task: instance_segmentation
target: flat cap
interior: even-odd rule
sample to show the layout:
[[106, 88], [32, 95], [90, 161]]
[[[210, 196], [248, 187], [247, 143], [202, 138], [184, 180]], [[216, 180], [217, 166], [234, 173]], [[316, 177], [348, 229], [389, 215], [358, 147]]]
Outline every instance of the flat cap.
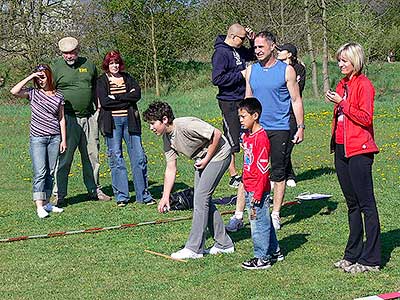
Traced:
[[78, 40], [72, 37], [64, 37], [66, 38], [62, 38], [58, 43], [59, 48], [61, 52], [69, 52], [75, 50], [78, 46]]

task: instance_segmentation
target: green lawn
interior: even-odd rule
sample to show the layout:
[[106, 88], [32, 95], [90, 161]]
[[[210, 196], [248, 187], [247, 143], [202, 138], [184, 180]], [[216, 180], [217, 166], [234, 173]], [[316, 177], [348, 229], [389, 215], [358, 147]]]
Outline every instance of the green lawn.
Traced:
[[[378, 85], [375, 118], [376, 139], [381, 151], [374, 163], [375, 192], [381, 219], [383, 268], [380, 273], [349, 275], [332, 268], [332, 263], [341, 258], [348, 232], [346, 208], [333, 167], [333, 157], [329, 153], [329, 137], [332, 107], [321, 99], [305, 99], [307, 129], [305, 141], [294, 149], [293, 162], [299, 181], [298, 186], [287, 190], [286, 201], [291, 201], [299, 194], [306, 191], [333, 194], [332, 199], [316, 202], [310, 202], [283, 208], [283, 227], [277, 235], [286, 256], [285, 260], [264, 271], [244, 271], [239, 264], [253, 256], [249, 227], [233, 235], [237, 251], [229, 255], [207, 257], [183, 263], [169, 260], [146, 253], [146, 249], [168, 254], [182, 247], [189, 233], [191, 222], [187, 221], [96, 233], [24, 241], [0, 244], [0, 299], [275, 299], [348, 299], [400, 290], [400, 232], [398, 219], [400, 203], [399, 190], [400, 132], [399, 127], [400, 107], [396, 85], [386, 90], [384, 78]], [[126, 208], [117, 208], [114, 202], [105, 203], [87, 200], [81, 174], [81, 166], [77, 158], [70, 173], [69, 196], [72, 204], [66, 207], [64, 213], [42, 220], [37, 218], [31, 198], [31, 170], [28, 145], [29, 125], [29, 106], [0, 106], [0, 239], [25, 235], [44, 234], [57, 231], [74, 230], [140, 222], [170, 217], [189, 216], [191, 212], [172, 212], [166, 215], [159, 215], [154, 207], [144, 207], [131, 202]], [[176, 111], [176, 116], [195, 115], [221, 128], [221, 121], [213, 87], [193, 90], [166, 97]], [[159, 199], [162, 188], [164, 167], [161, 141], [143, 125], [143, 142], [149, 161], [149, 178], [153, 195]], [[178, 164], [177, 188], [191, 187], [193, 180], [193, 165], [187, 159], [181, 158]], [[102, 140], [101, 155], [101, 180], [105, 191], [111, 195], [111, 180], [106, 158], [104, 140]], [[233, 194], [234, 190], [228, 187], [228, 174], [217, 189], [216, 196]], [[154, 97], [145, 96], [141, 103], [142, 111]], [[383, 66], [377, 66], [375, 77], [387, 71]], [[232, 206], [221, 206], [220, 210], [232, 210]], [[210, 238], [207, 245], [213, 245]]]

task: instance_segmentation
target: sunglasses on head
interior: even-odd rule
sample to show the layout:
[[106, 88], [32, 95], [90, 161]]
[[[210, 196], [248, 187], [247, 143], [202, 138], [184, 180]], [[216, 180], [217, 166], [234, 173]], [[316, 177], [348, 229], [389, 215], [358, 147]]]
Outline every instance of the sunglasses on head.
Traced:
[[48, 70], [47, 66], [43, 65], [39, 65], [35, 67], [35, 71], [40, 72], [41, 71]]

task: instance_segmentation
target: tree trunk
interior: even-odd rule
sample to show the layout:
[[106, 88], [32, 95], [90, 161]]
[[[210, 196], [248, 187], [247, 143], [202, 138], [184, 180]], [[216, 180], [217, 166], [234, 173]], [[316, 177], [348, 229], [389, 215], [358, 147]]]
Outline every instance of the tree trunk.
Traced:
[[323, 37], [323, 59], [322, 63], [323, 69], [323, 85], [324, 93], [330, 89], [329, 79], [328, 66], [329, 56], [328, 52], [327, 31], [327, 25], [326, 8], [326, 4], [325, 0], [321, 0], [322, 16]]
[[317, 66], [315, 58], [314, 50], [313, 45], [311, 34], [310, 23], [309, 17], [310, 15], [310, 11], [309, 4], [308, 0], [304, 0], [305, 19], [306, 27], [306, 31], [308, 47], [308, 51], [311, 59], [312, 75], [312, 82], [313, 94], [315, 98], [319, 98], [318, 84], [317, 75]]
[[280, 4], [280, 8], [281, 24], [281, 39], [284, 40], [285, 31], [284, 30], [285, 17], [284, 10], [284, 0], [281, 0]]
[[153, 62], [154, 72], [155, 82], [156, 96], [158, 97], [160, 96], [159, 77], [158, 71], [157, 56], [157, 52], [155, 34], [155, 29], [154, 16], [152, 12], [151, 15], [151, 40], [153, 51]]

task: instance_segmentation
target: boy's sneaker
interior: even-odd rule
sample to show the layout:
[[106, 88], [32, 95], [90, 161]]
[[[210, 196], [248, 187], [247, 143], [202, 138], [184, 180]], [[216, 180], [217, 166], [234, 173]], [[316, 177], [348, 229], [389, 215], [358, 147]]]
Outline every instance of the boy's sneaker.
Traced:
[[296, 183], [294, 179], [289, 179], [286, 181], [286, 185], [289, 187], [296, 187]]
[[209, 249], [206, 249], [204, 252], [204, 254], [216, 255], [219, 254], [226, 254], [233, 253], [235, 251], [234, 246], [231, 247], [226, 249], [222, 249], [214, 246]]
[[149, 201], [144, 203], [148, 206], [149, 206], [157, 204], [157, 202], [153, 199], [152, 199]]
[[64, 211], [63, 209], [53, 205], [51, 203], [47, 203], [43, 208], [46, 212], [50, 212], [61, 213]]
[[272, 213], [271, 216], [273, 226], [275, 230], [276, 231], [281, 229], [281, 220], [279, 216], [275, 214]]
[[239, 186], [242, 181], [242, 177], [239, 175], [234, 175], [236, 176], [231, 176], [229, 183], [229, 186], [234, 188], [238, 188]]
[[37, 207], [37, 213], [38, 217], [42, 219], [43, 218], [45, 218], [49, 216], [49, 214], [43, 207], [39, 207], [38, 209]]
[[280, 250], [279, 250], [275, 252], [270, 255], [270, 259], [272, 263], [275, 263], [279, 261], [283, 261], [284, 260], [284, 256], [281, 252]]
[[184, 248], [180, 250], [171, 254], [171, 257], [175, 259], [195, 259], [202, 258], [204, 254], [200, 254], [196, 253], [189, 249], [185, 248]]
[[231, 232], [236, 232], [244, 227], [243, 219], [238, 219], [235, 215], [231, 217], [228, 223], [225, 228], [226, 228], [226, 231]]
[[246, 261], [242, 263], [242, 267], [249, 270], [266, 269], [270, 268], [272, 265], [271, 261], [269, 259], [255, 258], [257, 257], [253, 258], [248, 261]]
[[118, 201], [117, 204], [118, 207], [125, 207], [127, 204], [127, 202], [122, 201]]

